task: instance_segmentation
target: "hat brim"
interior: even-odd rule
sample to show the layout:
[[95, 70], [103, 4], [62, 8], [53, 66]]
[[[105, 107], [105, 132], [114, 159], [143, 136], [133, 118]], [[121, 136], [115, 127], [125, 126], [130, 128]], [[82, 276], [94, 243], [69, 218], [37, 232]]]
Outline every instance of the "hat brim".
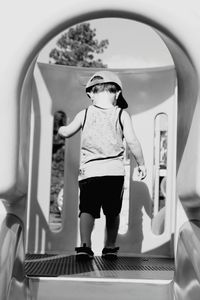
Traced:
[[125, 109], [128, 107], [128, 104], [124, 98], [121, 92], [118, 98], [117, 97], [117, 102], [116, 103], [118, 107]]

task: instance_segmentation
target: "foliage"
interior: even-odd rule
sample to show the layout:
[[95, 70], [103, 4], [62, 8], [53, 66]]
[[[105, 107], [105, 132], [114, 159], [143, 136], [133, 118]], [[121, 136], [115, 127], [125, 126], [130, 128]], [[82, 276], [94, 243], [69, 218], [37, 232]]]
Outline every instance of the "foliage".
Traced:
[[51, 179], [51, 192], [50, 207], [50, 211], [56, 213], [54, 212], [58, 212], [57, 205], [57, 197], [61, 189], [63, 188], [64, 184], [64, 167], [65, 145], [65, 140], [58, 135], [58, 130], [60, 126], [62, 126], [66, 125], [66, 115], [61, 111], [59, 111], [55, 113], [54, 118], [53, 139], [52, 158]]
[[85, 67], [107, 67], [103, 63], [101, 59], [95, 59], [95, 55], [103, 53], [107, 47], [109, 43], [107, 39], [99, 41], [96, 38], [96, 29], [92, 29], [90, 26], [90, 23], [82, 23], [68, 29], [69, 30], [62, 35], [57, 42], [56, 47], [50, 52], [49, 56], [53, 60], [55, 64], [74, 66]]

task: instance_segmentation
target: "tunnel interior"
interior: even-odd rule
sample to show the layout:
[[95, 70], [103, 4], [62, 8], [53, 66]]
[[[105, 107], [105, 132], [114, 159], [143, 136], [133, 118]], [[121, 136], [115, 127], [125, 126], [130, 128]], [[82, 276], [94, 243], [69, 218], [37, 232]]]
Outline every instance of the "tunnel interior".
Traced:
[[[180, 188], [180, 194], [185, 181], [183, 178], [183, 172], [189, 163], [184, 157], [184, 153], [188, 149], [192, 148], [192, 144], [188, 144], [189, 136], [191, 129], [196, 126], [194, 116], [197, 112], [198, 87], [198, 79], [195, 67], [191, 58], [184, 47], [180, 42], [178, 38], [157, 22], [138, 15], [124, 13], [123, 17], [141, 22], [148, 25], [159, 34], [167, 47], [174, 61], [174, 69], [176, 81], [177, 87], [177, 123], [173, 126], [176, 133], [176, 143], [174, 152], [176, 165], [175, 178], [179, 174]], [[21, 151], [23, 159], [29, 174], [29, 203], [27, 207], [27, 224], [31, 222], [30, 212], [31, 206], [30, 201], [33, 201], [35, 193], [38, 197], [38, 186], [42, 183], [35, 180], [40, 172], [40, 149], [46, 145], [52, 146], [52, 135], [48, 138], [44, 138], [45, 144], [42, 143], [41, 122], [40, 105], [39, 101], [40, 97], [35, 80], [34, 75], [35, 70], [41, 76], [45, 69], [56, 69], [62, 74], [62, 66], [46, 66], [38, 63], [35, 59], [30, 66], [28, 73], [26, 75], [22, 89], [21, 106], [21, 129], [21, 134], [22, 142]], [[63, 217], [64, 227], [57, 233], [52, 233], [47, 222], [49, 211], [47, 202], [44, 201], [37, 206], [34, 222], [34, 230], [30, 236], [30, 225], [27, 225], [27, 237], [31, 236], [32, 242], [28, 239], [27, 252], [38, 252], [67, 251], [71, 253], [72, 249], [77, 242], [77, 227], [77, 223], [73, 223], [65, 216]], [[78, 139], [75, 138], [72, 143], [67, 145], [66, 156], [66, 164], [70, 164], [74, 161], [77, 168], [77, 153], [74, 149], [74, 145], [78, 146]], [[70, 174], [66, 175], [66, 180], [72, 188], [67, 197], [71, 198], [75, 195], [71, 191], [76, 190], [76, 199], [78, 195], [77, 187], [74, 181], [75, 175], [74, 169], [70, 169]], [[52, 132], [52, 122], [54, 113], [60, 109], [65, 111], [65, 107], [61, 103], [59, 107], [49, 107], [49, 115], [45, 116], [45, 121], [49, 126]], [[118, 12], [108, 12], [95, 12], [89, 16], [82, 16], [82, 21], [87, 21], [95, 17], [102, 17], [111, 16], [118, 17]], [[52, 99], [55, 95], [51, 85], [47, 88], [48, 84], [46, 81], [46, 88], [42, 92], [42, 97], [46, 97], [45, 93], [50, 93]], [[70, 99], [71, 103], [70, 113], [71, 115], [80, 107], [80, 103], [77, 104]], [[76, 216], [77, 207], [71, 202], [67, 208], [68, 213], [74, 213]], [[34, 163], [37, 167], [29, 166], [29, 160], [34, 153], [37, 153]], [[79, 79], [82, 85], [85, 80], [89, 76], [83, 72]], [[65, 233], [64, 228], [70, 228], [74, 225], [73, 230], [68, 231], [68, 236], [64, 238]], [[45, 199], [48, 194], [42, 191], [40, 197]], [[126, 252], [135, 251], [135, 248], [129, 251], [130, 245], [128, 242]], [[60, 32], [61, 28], [54, 28], [54, 34]], [[27, 127], [27, 121], [33, 111], [32, 118]], [[51, 173], [51, 166], [49, 165], [46, 171]], [[51, 72], [45, 77], [50, 81]], [[76, 20], [70, 21], [70, 25], [76, 24]], [[29, 157], [25, 151], [31, 148]], [[143, 113], [140, 110], [142, 106], [138, 107], [138, 114]], [[64, 239], [64, 243], [59, 246], [59, 242]], [[27, 135], [32, 137], [27, 141]], [[47, 37], [44, 37], [44, 41], [47, 42]], [[171, 241], [171, 236], [166, 238]], [[122, 236], [121, 242], [125, 243]], [[144, 110], [148, 110], [147, 104], [145, 108]], [[162, 248], [162, 243], [158, 248]], [[124, 72], [126, 77], [127, 70]], [[36, 238], [32, 239], [33, 234]], [[32, 105], [30, 100], [32, 98]], [[177, 187], [175, 182], [175, 188]]]

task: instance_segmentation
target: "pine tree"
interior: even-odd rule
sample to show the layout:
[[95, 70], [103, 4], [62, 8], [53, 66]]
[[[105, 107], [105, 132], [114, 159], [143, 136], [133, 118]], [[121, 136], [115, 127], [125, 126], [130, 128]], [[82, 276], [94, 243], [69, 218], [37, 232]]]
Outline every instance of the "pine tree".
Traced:
[[82, 23], [68, 29], [70, 30], [61, 35], [61, 36], [58, 40], [55, 48], [50, 51], [49, 57], [53, 60], [51, 62], [56, 64], [72, 66], [87, 67], [108, 67], [104, 65], [101, 59], [96, 59], [95, 56], [96, 55], [103, 53], [106, 48], [107, 48], [109, 43], [107, 39], [99, 41], [96, 38], [96, 29], [92, 29], [90, 26], [90, 23]]

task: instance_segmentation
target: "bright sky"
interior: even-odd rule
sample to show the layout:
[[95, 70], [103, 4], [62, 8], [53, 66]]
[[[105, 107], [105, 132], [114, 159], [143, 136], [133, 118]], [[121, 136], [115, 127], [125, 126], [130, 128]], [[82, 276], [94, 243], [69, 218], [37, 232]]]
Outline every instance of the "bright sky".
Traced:
[[[164, 43], [155, 31], [147, 25], [137, 22], [131, 20], [115, 18], [106, 18], [90, 21], [92, 28], [96, 28], [96, 37], [99, 41], [103, 39], [109, 39], [109, 46], [99, 58], [111, 68], [144, 68], [172, 65], [173, 62], [170, 54]], [[49, 63], [49, 58], [48, 56], [50, 51], [54, 46], [59, 37], [55, 37], [44, 49], [39, 56], [39, 61]]]

